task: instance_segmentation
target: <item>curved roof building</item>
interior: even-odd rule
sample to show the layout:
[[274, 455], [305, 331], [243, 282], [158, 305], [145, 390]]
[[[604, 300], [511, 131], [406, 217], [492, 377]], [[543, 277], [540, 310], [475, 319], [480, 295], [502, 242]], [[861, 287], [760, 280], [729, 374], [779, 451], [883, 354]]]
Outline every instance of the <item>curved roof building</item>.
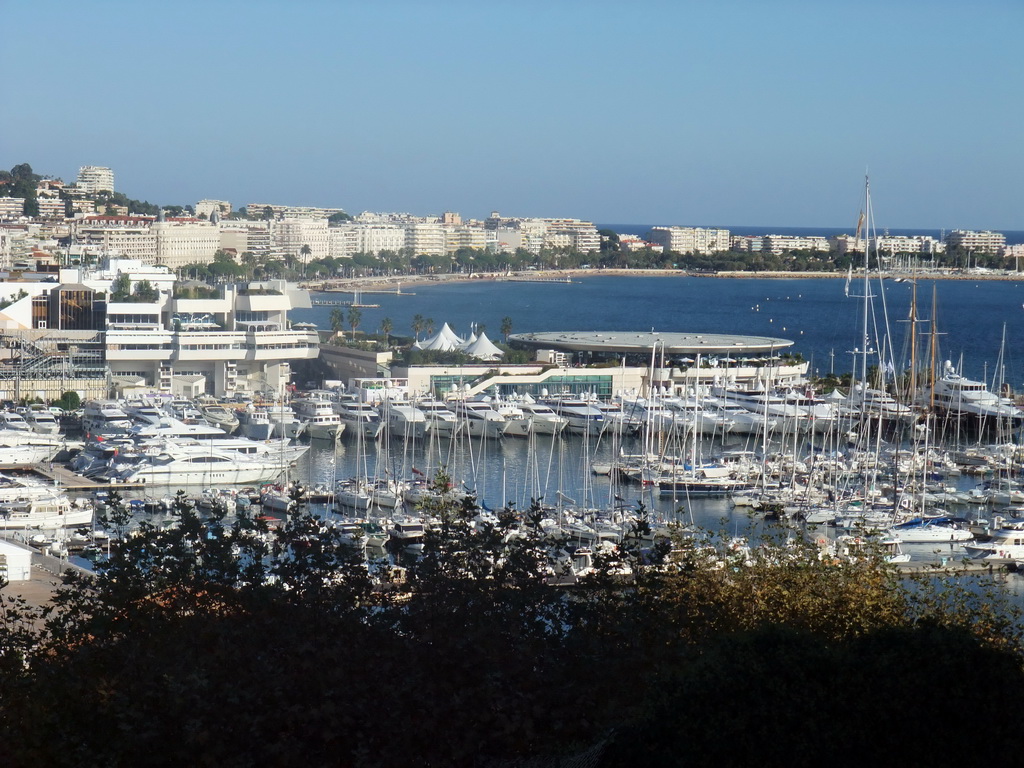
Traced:
[[657, 348], [668, 356], [681, 356], [708, 355], [742, 357], [769, 356], [793, 345], [793, 341], [779, 338], [741, 335], [612, 331], [597, 332], [581, 331], [552, 332], [513, 334], [509, 340], [534, 349], [550, 349], [568, 352], [588, 352], [594, 354], [622, 355], [649, 354]]

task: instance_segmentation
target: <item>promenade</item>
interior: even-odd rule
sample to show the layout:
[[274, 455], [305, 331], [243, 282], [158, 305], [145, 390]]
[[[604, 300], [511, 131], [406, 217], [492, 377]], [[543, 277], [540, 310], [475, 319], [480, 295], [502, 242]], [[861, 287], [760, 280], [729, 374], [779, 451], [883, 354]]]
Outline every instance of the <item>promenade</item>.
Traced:
[[[819, 279], [823, 278], [846, 279], [849, 273], [834, 271], [737, 271], [691, 272], [683, 270], [647, 269], [566, 269], [562, 270], [534, 270], [506, 273], [450, 273], [427, 275], [403, 275], [359, 277], [309, 281], [304, 281], [299, 284], [314, 291], [396, 291], [423, 285], [442, 283], [503, 282], [557, 280], [597, 276], [636, 277], [762, 279]], [[943, 280], [1008, 281], [1024, 280], [1024, 273], [984, 273], [933, 271], [914, 274], [907, 272], [887, 272], [884, 277], [895, 280]], [[877, 273], [872, 273], [872, 279], [879, 277]], [[853, 279], [859, 279], [855, 271]]]

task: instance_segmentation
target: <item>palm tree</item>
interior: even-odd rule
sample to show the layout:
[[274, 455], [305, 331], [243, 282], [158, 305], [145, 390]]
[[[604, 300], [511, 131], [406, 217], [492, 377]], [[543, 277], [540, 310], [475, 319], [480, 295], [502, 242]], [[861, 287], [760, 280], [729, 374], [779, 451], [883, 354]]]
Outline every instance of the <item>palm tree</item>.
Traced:
[[390, 339], [390, 334], [393, 328], [393, 323], [390, 317], [385, 317], [381, 322], [380, 328], [382, 332], [385, 336], [386, 343], [389, 343]]
[[502, 319], [500, 331], [505, 338], [506, 344], [508, 341], [508, 337], [512, 330], [513, 326], [512, 317], [507, 316]]
[[344, 326], [344, 316], [342, 310], [336, 306], [330, 313], [330, 322], [332, 330], [336, 333], [341, 331]]
[[433, 318], [428, 318], [423, 322], [425, 322], [426, 330], [428, 335], [432, 335], [434, 330], [435, 325]]
[[362, 315], [361, 309], [355, 306], [350, 306], [348, 310], [348, 321], [352, 334], [353, 341], [355, 337], [355, 332], [360, 323]]
[[419, 333], [425, 328], [425, 319], [421, 314], [417, 314], [412, 318], [411, 327], [414, 332], [417, 341], [419, 341]]

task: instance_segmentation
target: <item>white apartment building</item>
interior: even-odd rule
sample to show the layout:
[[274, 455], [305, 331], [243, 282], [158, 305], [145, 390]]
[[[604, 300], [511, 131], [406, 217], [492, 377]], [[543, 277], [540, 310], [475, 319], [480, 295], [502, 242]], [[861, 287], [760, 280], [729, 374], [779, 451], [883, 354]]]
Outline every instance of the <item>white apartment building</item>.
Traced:
[[231, 203], [227, 201], [203, 199], [196, 203], [195, 210], [196, 216], [199, 217], [205, 216], [208, 220], [215, 211], [221, 216], [228, 216], [232, 211]]
[[249, 252], [257, 256], [263, 257], [269, 255], [272, 249], [271, 228], [271, 221], [231, 220], [219, 222], [220, 248], [226, 250], [233, 250], [239, 254]]
[[191, 219], [173, 219], [155, 222], [152, 226], [156, 244], [156, 263], [174, 270], [193, 264], [211, 264], [220, 245], [220, 232], [217, 224]]
[[435, 221], [414, 221], [405, 224], [406, 246], [411, 249], [413, 255], [442, 255], [446, 253], [446, 227], [439, 222]]
[[13, 197], [0, 197], [0, 219], [17, 219], [23, 217], [25, 198]]
[[877, 253], [884, 255], [909, 254], [930, 254], [941, 253], [944, 249], [943, 244], [934, 238], [927, 236], [894, 236], [885, 235], [874, 238], [874, 247]]
[[565, 247], [584, 253], [600, 250], [600, 235], [592, 222], [575, 219], [540, 219], [545, 227], [545, 246], [550, 248]]
[[66, 210], [65, 201], [59, 197], [43, 196], [37, 196], [37, 203], [39, 212], [38, 218], [54, 220], [66, 218]]
[[357, 253], [379, 254], [383, 250], [397, 252], [406, 247], [406, 228], [394, 224], [378, 223], [366, 224], [351, 222], [345, 222], [329, 228], [329, 253], [332, 258], [349, 258]]
[[[288, 218], [274, 221], [271, 230], [272, 251], [282, 256], [290, 256], [304, 263], [328, 257], [330, 252], [330, 238], [326, 219], [297, 219]], [[304, 245], [309, 247], [309, 255], [303, 254]]]
[[493, 231], [482, 228], [484, 227], [459, 224], [457, 225], [445, 225], [445, 244], [446, 252], [450, 254], [461, 248], [470, 248], [478, 250], [486, 250], [496, 242]]
[[87, 194], [96, 194], [100, 192], [114, 192], [114, 175], [112, 169], [106, 167], [90, 166], [84, 166], [79, 169], [76, 187], [80, 192]]
[[723, 229], [716, 229], [670, 226], [672, 227], [653, 227], [647, 235], [647, 239], [662, 246], [666, 250], [684, 254], [688, 253], [705, 254], [728, 251], [730, 247], [730, 231]]
[[86, 252], [101, 255], [109, 255], [138, 260], [148, 264], [155, 263], [157, 255], [156, 236], [152, 230], [153, 217], [139, 217], [91, 216], [80, 219], [76, 222], [73, 236], [74, 242]]
[[793, 251], [815, 251], [826, 252], [830, 250], [828, 238], [823, 236], [812, 236], [808, 237], [770, 234], [762, 237], [762, 251], [777, 255]]
[[250, 203], [246, 205], [246, 213], [252, 217], [263, 217], [268, 210], [274, 219], [292, 218], [309, 219], [326, 219], [338, 213], [344, 213], [344, 209], [336, 208], [329, 208], [277, 205], [265, 203]]
[[950, 248], [961, 248], [968, 251], [994, 253], [1000, 253], [1006, 244], [1006, 237], [1001, 233], [986, 231], [953, 230], [946, 237], [946, 245]]

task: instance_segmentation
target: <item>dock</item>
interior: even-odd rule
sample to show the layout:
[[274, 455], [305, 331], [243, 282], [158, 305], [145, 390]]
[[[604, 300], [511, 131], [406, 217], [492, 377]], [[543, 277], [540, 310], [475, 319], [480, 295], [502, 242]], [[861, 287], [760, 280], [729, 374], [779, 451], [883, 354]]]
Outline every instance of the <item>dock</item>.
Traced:
[[977, 560], [962, 558], [944, 558], [939, 561], [913, 561], [895, 564], [900, 573], [908, 575], [945, 575], [986, 574], [993, 575], [1021, 570], [1014, 559], [993, 559]]
[[122, 489], [131, 490], [144, 488], [145, 484], [99, 482], [76, 474], [62, 464], [51, 463], [47, 464], [6, 464], [0, 465], [0, 472], [15, 472], [35, 476], [39, 479], [50, 483], [64, 491], [75, 492], [92, 492], [113, 489]]

